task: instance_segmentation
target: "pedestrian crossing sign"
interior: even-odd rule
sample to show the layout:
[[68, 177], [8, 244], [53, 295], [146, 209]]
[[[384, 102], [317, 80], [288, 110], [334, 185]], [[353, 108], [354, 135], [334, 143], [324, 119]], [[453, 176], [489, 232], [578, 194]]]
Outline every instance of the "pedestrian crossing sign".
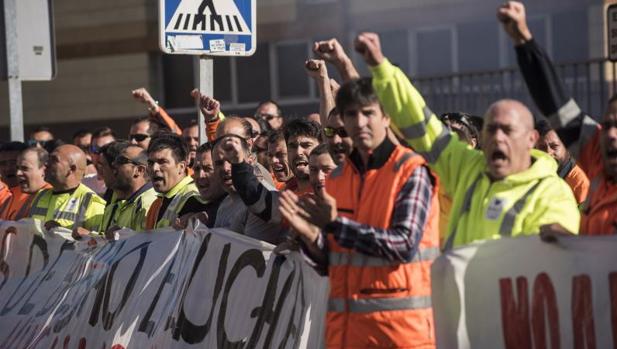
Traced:
[[159, 18], [160, 46], [163, 52], [173, 54], [185, 54], [223, 56], [251, 56], [256, 50], [256, 0], [159, 0]]

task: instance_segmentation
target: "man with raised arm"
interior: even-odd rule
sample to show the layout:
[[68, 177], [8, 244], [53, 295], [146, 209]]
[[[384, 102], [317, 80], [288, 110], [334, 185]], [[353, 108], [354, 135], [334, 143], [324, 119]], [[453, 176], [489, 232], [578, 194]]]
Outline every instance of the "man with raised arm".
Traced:
[[531, 111], [520, 102], [507, 99], [498, 101], [491, 105], [485, 114], [482, 135], [482, 151], [471, 149], [444, 125], [428, 107], [420, 94], [401, 70], [393, 65], [382, 55], [378, 34], [364, 33], [358, 36], [355, 43], [357, 51], [362, 55], [369, 66], [373, 77], [372, 83], [385, 109], [410, 145], [424, 156], [439, 176], [447, 194], [454, 199], [444, 249], [466, 244], [478, 240], [543, 233], [548, 240], [556, 234], [577, 233], [580, 219], [576, 202], [571, 190], [563, 180], [556, 175], [557, 163], [545, 153], [534, 149], [538, 137]]
[[550, 123], [588, 177], [590, 181], [588, 196], [583, 204], [582, 219], [580, 228], [581, 234], [596, 235], [617, 234], [617, 94], [609, 99], [607, 110], [600, 124], [581, 110], [577, 103], [566, 92], [562, 82], [558, 76], [551, 60], [534, 39], [527, 25], [524, 5], [519, 2], [509, 1], [498, 9], [497, 15], [505, 30], [514, 42], [519, 66], [531, 94], [537, 106], [548, 119]]

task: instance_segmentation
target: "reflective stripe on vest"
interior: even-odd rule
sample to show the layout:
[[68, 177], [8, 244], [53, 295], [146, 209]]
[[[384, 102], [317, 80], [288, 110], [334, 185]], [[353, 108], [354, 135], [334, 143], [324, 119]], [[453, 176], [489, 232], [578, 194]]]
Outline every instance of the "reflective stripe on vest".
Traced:
[[31, 194], [33, 195], [29, 195], [28, 199], [25, 201], [15, 215], [16, 216], [12, 219], [16, 221], [18, 220], [26, 217], [28, 213], [28, 209], [32, 206], [30, 206], [36, 194]]
[[73, 229], [75, 229], [81, 225], [83, 223], [85, 215], [93, 195], [93, 194], [89, 192], [84, 195], [84, 196], [77, 214], [76, 215], [74, 220]]
[[38, 207], [38, 205], [43, 196], [45, 196], [50, 189], [45, 189], [40, 191], [34, 200], [31, 206], [30, 216], [40, 215], [41, 216], [46, 216], [48, 209], [49, 208], [46, 208]]
[[384, 258], [370, 256], [358, 253], [353, 253], [329, 252], [329, 266], [341, 266], [348, 265], [356, 267], [380, 267], [397, 266], [403, 264], [427, 261], [432, 261], [440, 255], [440, 252], [439, 248], [428, 248], [426, 249], [422, 249], [414, 255], [412, 261], [405, 263], [398, 261], [391, 261]]
[[[471, 207], [471, 201], [476, 187], [483, 175], [480, 173], [473, 182], [468, 189], [465, 194], [460, 214], [459, 215], [459, 219], [464, 214], [470, 211]], [[443, 250], [444, 252], [452, 249], [455, 237], [457, 233], [456, 226], [448, 238], [444, 246]]]
[[336, 298], [330, 299], [328, 303], [328, 311], [333, 312], [365, 313], [383, 311], [410, 310], [429, 308], [432, 306], [431, 296], [409, 296], [411, 297], [391, 298], [374, 298], [354, 299], [344, 300], [346, 299]]
[[172, 200], [166, 209], [166, 210], [160, 220], [156, 222], [157, 224], [162, 221], [166, 220], [166, 221], [170, 222], [170, 226], [174, 222], [177, 217], [178, 212], [176, 212], [177, 208], [181, 203], [185, 203], [191, 196], [196, 195], [194, 192], [187, 192], [182, 195], [180, 194], [176, 195]]
[[590, 209], [591, 199], [592, 197], [598, 189], [600, 185], [601, 181], [601, 175], [596, 175], [591, 181], [590, 186], [587, 197], [581, 206], [581, 210], [586, 213], [588, 213]]
[[503, 236], [511, 236], [514, 223], [517, 217], [525, 204], [527, 199], [537, 188], [542, 182], [542, 179], [541, 179], [535, 184], [520, 198], [515, 203], [505, 214], [500, 227], [499, 233]]
[[432, 147], [431, 147], [430, 151], [424, 152], [419, 152], [427, 161], [431, 163], [435, 163], [450, 142], [452, 135], [447, 127], [443, 126], [440, 134], [433, 143]]
[[407, 127], [399, 129], [406, 139], [414, 139], [422, 137], [426, 134], [426, 128], [428, 124], [433, 116], [433, 112], [425, 105], [423, 108], [424, 119], [417, 123]]

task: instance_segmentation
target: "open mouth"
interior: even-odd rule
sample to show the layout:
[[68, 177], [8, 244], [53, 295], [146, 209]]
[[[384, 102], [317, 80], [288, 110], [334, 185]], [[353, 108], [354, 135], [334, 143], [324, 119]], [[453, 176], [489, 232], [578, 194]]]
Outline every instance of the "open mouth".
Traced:
[[298, 160], [294, 162], [296, 169], [303, 170], [307, 168], [308, 166], [308, 161], [302, 160]]
[[606, 153], [607, 157], [611, 159], [617, 159], [617, 149], [608, 149]]
[[231, 174], [227, 174], [229, 175], [224, 175], [222, 179], [224, 184], [229, 185], [231, 185], [233, 183]]
[[499, 150], [494, 150], [496, 151], [493, 151], [490, 158], [492, 162], [501, 161], [505, 161], [507, 160], [507, 156], [506, 155], [503, 151]]
[[152, 178], [152, 180], [153, 184], [157, 183], [161, 184], [164, 180], [164, 178], [159, 176], [156, 176]]
[[285, 171], [285, 166], [281, 164], [277, 164], [272, 167], [273, 171], [277, 173], [284, 173]]
[[345, 147], [341, 144], [336, 144], [332, 146], [332, 149], [333, 153], [338, 154], [345, 154], [346, 152], [346, 151]]

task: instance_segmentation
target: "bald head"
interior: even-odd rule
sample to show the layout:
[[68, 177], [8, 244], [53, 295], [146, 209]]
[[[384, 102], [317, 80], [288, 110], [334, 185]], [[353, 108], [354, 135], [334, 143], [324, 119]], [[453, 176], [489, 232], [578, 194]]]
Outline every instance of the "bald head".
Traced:
[[488, 109], [485, 115], [485, 119], [488, 123], [495, 118], [505, 115], [516, 123], [520, 123], [525, 129], [529, 131], [534, 129], [534, 119], [530, 110], [522, 103], [516, 100], [508, 99], [502, 99], [492, 104]]
[[490, 176], [493, 180], [500, 180], [510, 175], [524, 171], [531, 166], [531, 152], [539, 137], [538, 133], [535, 129], [533, 115], [525, 105], [516, 100], [504, 99], [496, 102], [489, 107], [486, 113], [482, 136], [483, 149], [487, 163], [487, 169]]
[[78, 147], [74, 145], [70, 144], [65, 144], [67, 145], [62, 145], [58, 147], [55, 151], [59, 155], [64, 157], [68, 160], [71, 165], [75, 165], [77, 171], [82, 173], [82, 176], [85, 171], [87, 165], [87, 161], [85, 153]]

